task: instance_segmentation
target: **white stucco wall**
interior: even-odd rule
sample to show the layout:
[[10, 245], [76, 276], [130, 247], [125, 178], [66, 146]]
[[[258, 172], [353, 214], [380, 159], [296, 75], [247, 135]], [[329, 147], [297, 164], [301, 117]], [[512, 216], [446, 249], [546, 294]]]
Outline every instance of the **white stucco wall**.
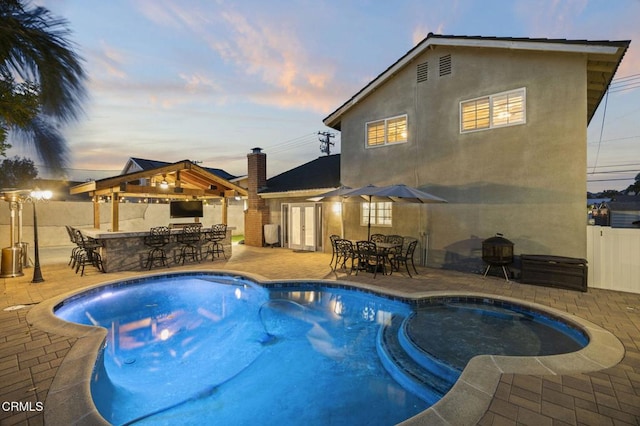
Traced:
[[[414, 235], [429, 233], [430, 265], [465, 269], [468, 263], [477, 269], [481, 241], [499, 232], [515, 243], [515, 253], [548, 254], [584, 258], [586, 254], [584, 211], [586, 192], [586, 58], [579, 54], [540, 53], [510, 50], [437, 47], [424, 53], [348, 111], [341, 121], [342, 158], [341, 179], [343, 184], [354, 187], [372, 183], [378, 185], [402, 183], [418, 187], [448, 200], [449, 204], [422, 206], [420, 216], [407, 212], [408, 222], [401, 218], [411, 206], [394, 205], [394, 233]], [[527, 124], [462, 134], [459, 130], [459, 102], [465, 100], [526, 87]], [[365, 149], [365, 122], [408, 114], [409, 137], [408, 143]], [[453, 70], [451, 75], [438, 77], [438, 59], [451, 53]], [[429, 62], [429, 80], [417, 83], [416, 65]], [[357, 213], [349, 216], [349, 229], [358, 229]]]

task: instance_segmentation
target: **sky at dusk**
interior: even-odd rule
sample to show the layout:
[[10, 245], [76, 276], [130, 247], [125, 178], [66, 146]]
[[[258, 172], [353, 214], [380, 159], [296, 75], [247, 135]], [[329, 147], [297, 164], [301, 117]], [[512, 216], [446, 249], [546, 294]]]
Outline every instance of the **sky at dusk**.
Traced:
[[[606, 115], [603, 101], [588, 129], [588, 190], [625, 189], [640, 170], [640, 4], [640, 0], [450, 0], [326, 0], [40, 0], [32, 3], [46, 7], [55, 15], [66, 19], [87, 72], [89, 97], [82, 120], [64, 129], [73, 156], [68, 176], [75, 180], [98, 179], [120, 173], [129, 156], [171, 162], [187, 159], [237, 175], [246, 175], [246, 156], [253, 147], [262, 147], [268, 156], [268, 176], [272, 176], [319, 157], [318, 131], [337, 132], [331, 152], [340, 152], [340, 133], [324, 127], [322, 120], [431, 32], [438, 34], [632, 41], [606, 102]], [[14, 148], [8, 156], [26, 154]]]

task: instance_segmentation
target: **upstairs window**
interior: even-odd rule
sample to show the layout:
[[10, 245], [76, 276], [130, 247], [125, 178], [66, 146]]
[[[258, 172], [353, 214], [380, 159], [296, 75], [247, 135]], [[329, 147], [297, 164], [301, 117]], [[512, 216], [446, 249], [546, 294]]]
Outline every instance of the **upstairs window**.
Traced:
[[484, 97], [461, 102], [460, 105], [460, 129], [461, 133], [500, 127], [522, 124], [526, 123], [526, 92], [525, 88], [513, 90]]
[[403, 143], [407, 141], [407, 115], [398, 116], [366, 123], [366, 147], [372, 147], [399, 143]]

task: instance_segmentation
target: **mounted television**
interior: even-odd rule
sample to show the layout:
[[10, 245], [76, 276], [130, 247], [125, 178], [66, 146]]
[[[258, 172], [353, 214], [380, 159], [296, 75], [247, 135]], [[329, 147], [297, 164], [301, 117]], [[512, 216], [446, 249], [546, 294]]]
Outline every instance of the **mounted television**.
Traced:
[[170, 218], [182, 218], [203, 217], [203, 201], [170, 201]]

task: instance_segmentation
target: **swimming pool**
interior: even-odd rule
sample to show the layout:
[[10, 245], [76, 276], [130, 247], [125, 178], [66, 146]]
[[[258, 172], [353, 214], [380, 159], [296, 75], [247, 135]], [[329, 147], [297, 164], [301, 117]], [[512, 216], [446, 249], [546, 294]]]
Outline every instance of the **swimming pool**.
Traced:
[[[485, 298], [436, 297], [420, 303], [406, 298], [388, 298], [333, 283], [272, 283], [262, 287], [243, 277], [197, 273], [157, 276], [150, 280], [134, 280], [97, 288], [66, 298], [55, 306], [56, 315], [70, 321], [104, 327], [109, 330], [105, 345], [95, 366], [91, 387], [92, 397], [101, 414], [112, 423], [188, 423], [217, 422], [221, 424], [394, 424], [423, 411], [442, 397], [454, 384], [466, 364], [476, 353], [456, 349], [450, 352], [462, 355], [460, 359], [447, 359], [445, 348], [452, 346], [444, 340], [430, 349], [425, 342], [466, 330], [470, 320], [488, 326], [498, 324], [498, 335], [510, 328], [515, 336], [522, 336], [531, 323], [565, 337], [561, 351], [572, 352], [587, 344], [587, 335], [577, 327], [534, 310]], [[529, 330], [529, 337], [540, 342], [523, 355], [546, 355], [559, 352], [539, 350], [548, 337]], [[435, 319], [441, 314], [453, 315], [457, 321]], [[438, 336], [434, 330], [448, 330]]]

